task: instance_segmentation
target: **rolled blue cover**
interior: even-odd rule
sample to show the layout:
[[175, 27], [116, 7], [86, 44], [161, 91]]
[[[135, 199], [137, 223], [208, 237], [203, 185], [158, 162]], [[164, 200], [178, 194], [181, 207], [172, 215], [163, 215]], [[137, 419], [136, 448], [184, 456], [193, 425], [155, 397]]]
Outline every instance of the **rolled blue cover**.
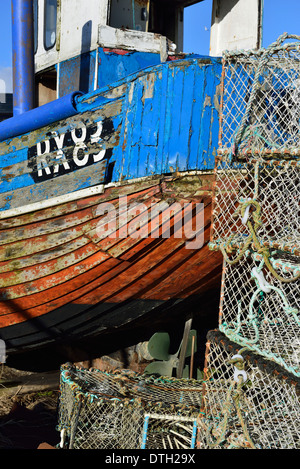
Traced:
[[48, 125], [60, 120], [70, 117], [78, 113], [76, 106], [76, 99], [84, 93], [77, 91], [58, 99], [14, 117], [5, 120], [0, 123], [0, 142], [29, 132]]

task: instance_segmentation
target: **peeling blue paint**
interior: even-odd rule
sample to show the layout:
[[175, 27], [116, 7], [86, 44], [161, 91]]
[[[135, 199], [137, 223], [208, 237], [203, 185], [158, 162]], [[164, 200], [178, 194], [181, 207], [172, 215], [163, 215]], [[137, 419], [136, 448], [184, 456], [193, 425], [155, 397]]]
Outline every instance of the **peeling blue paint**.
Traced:
[[[120, 145], [114, 150], [115, 164], [113, 181], [128, 179], [177, 171], [214, 169], [214, 156], [218, 143], [219, 118], [218, 111], [213, 104], [217, 96], [221, 70], [220, 62], [216, 60], [208, 64], [202, 64], [197, 60], [191, 60], [184, 63], [163, 64], [155, 68], [155, 79], [153, 83], [152, 97], [142, 101], [145, 89], [145, 82], [137, 77], [132, 82], [132, 101], [129, 103], [129, 92], [127, 94], [123, 109], [123, 124]], [[206, 96], [210, 96], [210, 104], [205, 100]]]
[[104, 49], [100, 47], [98, 51], [99, 74], [98, 75], [98, 88], [101, 88], [114, 82], [124, 78], [129, 75], [150, 66], [154, 66], [160, 63], [160, 53], [145, 53], [136, 51], [120, 52], [117, 51]]
[[[52, 197], [56, 194], [68, 193], [95, 185], [175, 172], [175, 171], [212, 170], [214, 166], [214, 157], [218, 144], [219, 122], [218, 110], [215, 105], [219, 98], [219, 90], [221, 71], [221, 60], [203, 57], [187, 59], [163, 63], [140, 70], [96, 91], [78, 97], [76, 104], [77, 114], [10, 141], [0, 143], [0, 211], [14, 206], [18, 197], [22, 194], [22, 203], [30, 203]], [[29, 160], [29, 150], [40, 142], [43, 146], [42, 155], [46, 153], [45, 140], [52, 140], [49, 148], [52, 164], [48, 174], [39, 182], [37, 177], [33, 181], [32, 172], [35, 167]], [[68, 153], [71, 157], [75, 155], [77, 163], [68, 169], [60, 158]], [[90, 127], [90, 138], [96, 138], [98, 149], [84, 139], [84, 132]], [[94, 164], [86, 165], [85, 160], [91, 162], [94, 153], [94, 161], [102, 148], [105, 155], [104, 159]], [[108, 164], [110, 168], [110, 180], [107, 180]], [[64, 142], [59, 153], [58, 142]], [[86, 154], [88, 144], [92, 155]], [[11, 202], [3, 199], [12, 195]], [[102, 122], [106, 122], [106, 128], [102, 127]], [[81, 142], [77, 148], [76, 140]], [[71, 141], [71, 132], [75, 132]], [[42, 170], [46, 174], [46, 169], [42, 166]]]

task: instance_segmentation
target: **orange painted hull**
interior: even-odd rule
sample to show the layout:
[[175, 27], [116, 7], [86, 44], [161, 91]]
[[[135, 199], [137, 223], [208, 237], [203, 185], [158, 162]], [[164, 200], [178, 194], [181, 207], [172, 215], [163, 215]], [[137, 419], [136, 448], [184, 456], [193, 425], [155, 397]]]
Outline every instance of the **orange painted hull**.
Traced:
[[[209, 192], [199, 197], [176, 197], [182, 205], [189, 203], [188, 208], [194, 220], [196, 203], [204, 203], [203, 247], [195, 249], [187, 249], [187, 239], [178, 235], [182, 214], [180, 210], [168, 217], [168, 210], [162, 211], [160, 215], [151, 219], [155, 226], [150, 223], [150, 209], [163, 203], [167, 198], [178, 194], [159, 182], [154, 182], [143, 189], [136, 184], [106, 189], [103, 194], [84, 197], [80, 199], [12, 217], [2, 219], [0, 234], [0, 337], [4, 339], [9, 353], [19, 352], [55, 342], [100, 335], [108, 330], [121, 327], [166, 304], [176, 304], [192, 297], [200, 298], [208, 292], [215, 292], [219, 290], [222, 260], [219, 252], [211, 252], [208, 247], [211, 216], [211, 196]], [[143, 203], [144, 213], [134, 215], [134, 223], [139, 222], [140, 231], [138, 236], [122, 236], [119, 230], [104, 238], [99, 236], [99, 226], [105, 226], [105, 214], [99, 212], [99, 204], [110, 203], [117, 210], [120, 205], [120, 195], [126, 195], [128, 203]]]

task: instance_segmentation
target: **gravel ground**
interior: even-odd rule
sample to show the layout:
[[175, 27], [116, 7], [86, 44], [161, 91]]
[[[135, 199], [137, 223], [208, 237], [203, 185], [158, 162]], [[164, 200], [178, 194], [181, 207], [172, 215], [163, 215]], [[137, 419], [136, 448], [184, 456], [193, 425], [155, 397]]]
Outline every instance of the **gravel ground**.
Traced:
[[59, 442], [60, 437], [59, 433], [56, 429], [57, 421], [57, 410], [59, 394], [59, 372], [39, 373], [35, 373], [18, 370], [2, 365], [0, 376], [0, 449], [37, 449], [41, 443], [46, 442], [51, 445], [56, 446]]

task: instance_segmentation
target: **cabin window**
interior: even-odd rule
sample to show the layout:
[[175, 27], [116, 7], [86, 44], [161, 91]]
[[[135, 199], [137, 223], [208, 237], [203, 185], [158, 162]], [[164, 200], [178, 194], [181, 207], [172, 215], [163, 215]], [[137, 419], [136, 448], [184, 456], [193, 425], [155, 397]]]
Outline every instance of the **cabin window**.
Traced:
[[181, 26], [183, 13], [182, 15], [181, 1], [176, 2], [168, 0], [110, 0], [109, 19], [109, 26], [116, 28], [134, 30], [145, 32], [157, 33], [165, 36], [173, 42], [178, 43], [178, 30]]
[[44, 33], [44, 45], [46, 50], [51, 49], [55, 45], [56, 41], [56, 33], [57, 11], [57, 0], [45, 0], [45, 10]]
[[144, 32], [148, 30], [149, 12], [149, 6], [150, 0], [111, 0], [110, 5], [109, 21], [109, 25], [115, 28], [123, 28], [133, 30], [144, 31]]

